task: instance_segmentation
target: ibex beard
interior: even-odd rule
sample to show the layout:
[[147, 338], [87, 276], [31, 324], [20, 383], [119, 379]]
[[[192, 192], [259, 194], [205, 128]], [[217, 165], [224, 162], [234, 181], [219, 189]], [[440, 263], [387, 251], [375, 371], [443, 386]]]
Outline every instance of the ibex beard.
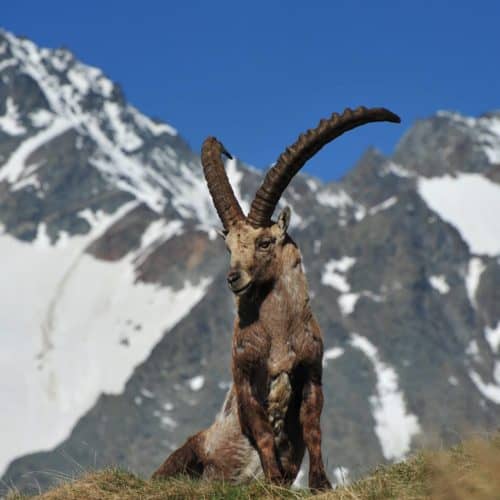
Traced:
[[326, 144], [346, 131], [370, 122], [381, 121], [400, 122], [399, 117], [384, 108], [361, 108], [352, 111], [348, 109], [341, 115], [335, 114], [304, 134], [282, 154], [267, 174], [252, 203], [248, 216], [244, 215], [229, 183], [221, 155], [230, 156], [220, 142], [210, 136], [202, 146], [202, 162], [205, 176], [216, 209], [224, 227], [224, 239], [231, 256], [227, 283], [235, 296], [237, 308], [232, 345], [232, 362], [233, 384], [227, 395], [223, 406], [212, 426], [191, 437], [183, 446], [174, 452], [154, 474], [154, 478], [164, 478], [179, 474], [243, 482], [262, 475], [272, 482], [288, 485], [296, 479], [306, 448], [309, 455], [309, 486], [314, 489], [326, 489], [332, 487], [326, 475], [321, 450], [320, 417], [323, 405], [322, 378], [323, 342], [321, 332], [311, 310], [307, 283], [299, 249], [287, 233], [291, 211], [286, 207], [275, 222], [271, 218], [281, 196], [290, 181], [310, 157]]

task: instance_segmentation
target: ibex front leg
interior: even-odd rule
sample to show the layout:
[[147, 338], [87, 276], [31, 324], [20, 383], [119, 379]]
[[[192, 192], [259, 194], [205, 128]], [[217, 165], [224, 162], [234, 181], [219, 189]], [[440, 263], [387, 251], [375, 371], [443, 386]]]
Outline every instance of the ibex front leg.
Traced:
[[271, 482], [280, 483], [283, 479], [282, 469], [278, 460], [272, 427], [268, 420], [266, 411], [262, 404], [257, 400], [251, 386], [250, 379], [245, 374], [238, 370], [239, 373], [235, 373], [235, 385], [237, 394], [239, 418], [242, 431], [247, 437], [258, 452], [265, 477]]
[[321, 446], [321, 440], [320, 417], [323, 405], [323, 396], [320, 378], [315, 377], [307, 379], [303, 391], [303, 399], [300, 411], [300, 420], [302, 427], [303, 438], [309, 454], [310, 465], [309, 466], [309, 488], [318, 490], [331, 489], [331, 484], [326, 476], [322, 457]]

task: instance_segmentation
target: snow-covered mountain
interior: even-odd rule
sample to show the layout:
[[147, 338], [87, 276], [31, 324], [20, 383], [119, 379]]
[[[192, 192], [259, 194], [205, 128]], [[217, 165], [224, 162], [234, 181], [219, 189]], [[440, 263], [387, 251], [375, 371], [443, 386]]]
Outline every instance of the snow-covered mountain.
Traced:
[[[9, 429], [0, 446], [0, 470], [4, 470], [12, 458], [39, 449], [49, 449], [65, 439], [80, 416], [91, 408], [100, 393], [120, 393], [136, 365], [145, 360], [162, 335], [200, 300], [212, 278], [208, 276], [159, 291], [154, 283], [136, 282], [135, 270], [159, 244], [185, 231], [185, 224], [210, 226], [213, 216], [201, 177], [197, 175], [198, 163], [172, 127], [154, 122], [124, 102], [120, 89], [95, 68], [78, 63], [69, 51], [40, 49], [30, 42], [4, 32], [0, 37], [1, 76], [0, 137], [2, 166], [0, 171], [2, 236], [0, 242], [4, 278], [0, 293], [3, 348], [1, 352], [1, 394], [8, 396], [1, 416], [3, 429]], [[135, 219], [143, 230], [122, 260], [110, 249], [100, 249], [102, 259], [93, 258], [91, 248], [111, 229]]]
[[[126, 102], [122, 90], [98, 69], [80, 63], [69, 51], [44, 49], [7, 32], [0, 32], [0, 263], [3, 278], [0, 290], [0, 365], [1, 427], [0, 466], [5, 482], [28, 490], [37, 482], [45, 486], [53, 477], [47, 471], [71, 472], [90, 465], [121, 464], [147, 475], [185, 437], [211, 421], [230, 381], [229, 358], [234, 305], [223, 279], [228, 265], [222, 243], [214, 236], [218, 224], [202, 175], [199, 158], [171, 126], [149, 118]], [[293, 207], [292, 234], [302, 249], [316, 312], [325, 335], [325, 452], [332, 477], [358, 474], [383, 460], [399, 460], [422, 443], [453, 442], [461, 433], [496, 427], [500, 413], [500, 214], [500, 113], [491, 112], [476, 119], [442, 111], [435, 116], [418, 122], [404, 135], [391, 159], [370, 149], [342, 182], [326, 184], [301, 174], [293, 181], [283, 202]], [[227, 162], [228, 174], [244, 207], [248, 205], [262, 175], [237, 160]]]

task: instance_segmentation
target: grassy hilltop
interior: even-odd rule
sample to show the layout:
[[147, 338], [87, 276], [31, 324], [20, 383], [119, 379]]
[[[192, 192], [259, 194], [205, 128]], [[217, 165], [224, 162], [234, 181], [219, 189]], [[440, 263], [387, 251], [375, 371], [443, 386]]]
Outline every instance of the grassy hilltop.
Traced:
[[[404, 462], [376, 469], [372, 474], [348, 486], [343, 486], [327, 493], [315, 494], [306, 490], [297, 490], [277, 487], [261, 482], [255, 482], [246, 486], [236, 486], [219, 482], [195, 481], [180, 479], [168, 481], [146, 481], [128, 472], [116, 469], [88, 472], [73, 481], [65, 481], [55, 488], [33, 498], [41, 500], [78, 500], [82, 499], [97, 500], [157, 500], [169, 498], [176, 499], [244, 499], [248, 498], [289, 499], [311, 498], [325, 500], [379, 500], [393, 499], [412, 500], [429, 498], [474, 500], [479, 499], [500, 499], [500, 433], [488, 439], [480, 438], [471, 439], [447, 451], [423, 451]], [[7, 496], [7, 500], [18, 500], [27, 498], [13, 491]]]

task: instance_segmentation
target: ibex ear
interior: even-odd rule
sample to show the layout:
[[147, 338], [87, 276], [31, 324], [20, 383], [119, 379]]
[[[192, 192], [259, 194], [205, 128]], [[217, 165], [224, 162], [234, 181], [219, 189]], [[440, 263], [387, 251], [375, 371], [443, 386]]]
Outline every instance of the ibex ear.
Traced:
[[291, 214], [291, 210], [288, 206], [283, 209], [279, 215], [277, 223], [283, 235], [284, 234], [285, 234], [288, 228], [290, 222]]

